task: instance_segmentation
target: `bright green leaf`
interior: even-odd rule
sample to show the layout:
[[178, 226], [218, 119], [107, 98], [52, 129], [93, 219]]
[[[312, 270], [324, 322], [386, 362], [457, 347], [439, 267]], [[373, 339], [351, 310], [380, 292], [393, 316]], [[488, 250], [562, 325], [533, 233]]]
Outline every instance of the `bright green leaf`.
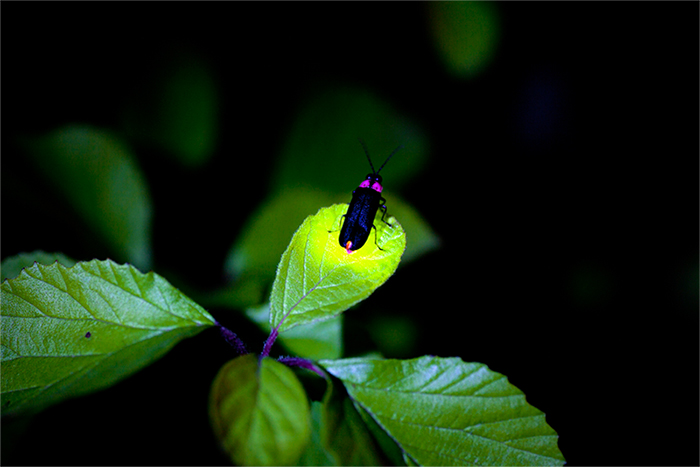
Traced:
[[12, 279], [18, 276], [23, 268], [32, 266], [36, 262], [47, 265], [57, 261], [66, 267], [70, 267], [74, 265], [76, 261], [60, 253], [49, 253], [39, 250], [28, 253], [23, 253], [4, 259], [0, 267], [2, 279]]
[[67, 200], [78, 212], [89, 226], [103, 238], [105, 242], [113, 248], [117, 257], [143, 268], [150, 267], [152, 253], [150, 241], [152, 208], [145, 179], [128, 147], [121, 139], [105, 131], [83, 126], [67, 126], [36, 139], [28, 141], [26, 145], [37, 166], [51, 182], [66, 196]]
[[210, 420], [217, 438], [234, 463], [240, 465], [292, 465], [299, 459], [310, 438], [309, 404], [304, 389], [292, 370], [284, 365], [266, 357], [259, 364], [257, 356], [249, 354], [232, 360], [223, 366], [213, 382], [209, 405]]
[[92, 392], [112, 385], [161, 357], [179, 341], [213, 325], [215, 321], [208, 313], [155, 273], [143, 274], [130, 265], [118, 265], [110, 261], [92, 260], [68, 268], [58, 263], [45, 266], [37, 264], [24, 270], [17, 278], [3, 282], [1, 291], [2, 415], [23, 411], [32, 412], [64, 399]]
[[523, 393], [507, 381], [506, 377], [478, 363], [466, 363], [458, 358], [423, 357], [412, 360], [370, 360], [361, 358], [319, 362], [329, 373], [342, 380], [353, 400], [377, 422], [403, 449], [406, 462], [422, 465], [563, 465], [565, 461], [557, 446], [558, 434], [546, 423], [544, 413], [528, 404]]
[[362, 248], [349, 255], [339, 244], [338, 239], [343, 215], [347, 210], [347, 205], [337, 204], [330, 207], [320, 209], [317, 214], [308, 217], [298, 229], [280, 260], [270, 299], [272, 328], [279, 326], [280, 332], [302, 324], [328, 319], [337, 315], [367, 297], [393, 274], [398, 265], [405, 248], [406, 242], [404, 230], [394, 217], [387, 218], [392, 227], [375, 220], [377, 240], [373, 229], [367, 242]]

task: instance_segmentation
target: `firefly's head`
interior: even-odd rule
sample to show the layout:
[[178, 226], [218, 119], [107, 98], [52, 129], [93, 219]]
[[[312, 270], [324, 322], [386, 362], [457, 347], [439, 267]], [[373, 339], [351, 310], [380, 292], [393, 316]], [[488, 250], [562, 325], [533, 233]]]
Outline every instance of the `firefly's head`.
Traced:
[[365, 180], [358, 186], [361, 188], [371, 188], [376, 191], [380, 193], [383, 188], [381, 184], [382, 178], [379, 174], [371, 173], [367, 175]]

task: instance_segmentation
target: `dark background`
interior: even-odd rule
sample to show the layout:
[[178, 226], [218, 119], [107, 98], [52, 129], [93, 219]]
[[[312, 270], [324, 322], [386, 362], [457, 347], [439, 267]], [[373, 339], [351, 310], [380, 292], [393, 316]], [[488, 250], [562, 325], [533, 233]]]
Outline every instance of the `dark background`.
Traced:
[[[213, 63], [222, 87], [220, 144], [212, 163], [203, 169], [185, 170], [156, 157], [142, 161], [156, 205], [154, 269], [178, 269], [185, 279], [199, 285], [219, 283], [223, 260], [236, 230], [266, 193], [258, 187], [230, 184], [230, 172], [243, 170], [265, 183], [275, 154], [307, 91], [317, 83], [346, 83], [369, 88], [425, 127], [430, 141], [430, 166], [401, 193], [430, 223], [443, 241], [440, 249], [403, 268], [370, 299], [377, 308], [414, 319], [420, 332], [412, 357], [430, 353], [486, 363], [521, 389], [560, 435], [559, 446], [570, 464], [698, 465], [698, 100], [698, 2], [528, 3], [497, 3], [502, 30], [494, 59], [485, 72], [469, 81], [449, 76], [437, 55], [428, 27], [426, 3], [68, 4], [2, 4], [2, 257], [36, 249], [61, 251], [77, 259], [105, 258], [110, 252], [76, 240], [70, 226], [47, 236], [45, 225], [81, 225], [79, 218], [70, 219], [15, 143], [19, 135], [36, 135], [72, 121], [117, 128], [119, 106], [161, 55], [186, 47]], [[211, 436], [206, 411], [209, 383], [231, 352], [211, 330], [178, 345], [167, 357], [109, 390], [55, 406], [39, 416], [13, 449], [3, 446], [3, 464], [226, 464]], [[347, 346], [350, 353], [368, 339], [357, 324], [372, 315], [370, 305], [348, 313]], [[265, 338], [255, 327], [211, 309], [215, 317], [254, 344]], [[225, 155], [234, 151], [251, 157], [233, 160]], [[225, 221], [230, 230], [214, 228]]]

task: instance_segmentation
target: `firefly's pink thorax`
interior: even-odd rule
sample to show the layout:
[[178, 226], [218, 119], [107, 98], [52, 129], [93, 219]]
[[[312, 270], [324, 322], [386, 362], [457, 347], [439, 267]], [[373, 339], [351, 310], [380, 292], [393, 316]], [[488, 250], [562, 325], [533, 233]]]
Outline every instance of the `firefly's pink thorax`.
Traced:
[[[383, 189], [382, 185], [378, 182], [377, 181], [373, 181], [372, 185], [371, 183], [371, 188], [376, 191], [380, 193], [381, 193]], [[367, 179], [363, 181], [362, 181], [360, 185], [358, 186], [361, 188], [369, 188], [370, 186], [370, 181], [371, 180]]]

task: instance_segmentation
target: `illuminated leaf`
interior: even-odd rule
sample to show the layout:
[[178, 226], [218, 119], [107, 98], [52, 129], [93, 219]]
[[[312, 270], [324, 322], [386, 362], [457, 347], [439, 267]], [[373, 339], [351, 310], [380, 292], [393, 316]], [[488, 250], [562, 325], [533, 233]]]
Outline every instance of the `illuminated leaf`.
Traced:
[[365, 246], [349, 255], [338, 243], [342, 216], [347, 210], [347, 205], [339, 204], [327, 208], [323, 208], [316, 214], [307, 218], [294, 235], [279, 264], [270, 299], [272, 328], [279, 326], [280, 332], [299, 325], [327, 319], [337, 315], [367, 297], [393, 274], [398, 265], [406, 245], [405, 235], [401, 226], [394, 217], [387, 218], [392, 227], [376, 220], [376, 245], [373, 229]]

